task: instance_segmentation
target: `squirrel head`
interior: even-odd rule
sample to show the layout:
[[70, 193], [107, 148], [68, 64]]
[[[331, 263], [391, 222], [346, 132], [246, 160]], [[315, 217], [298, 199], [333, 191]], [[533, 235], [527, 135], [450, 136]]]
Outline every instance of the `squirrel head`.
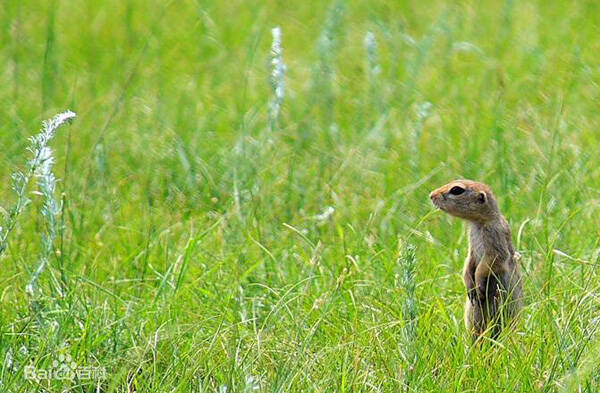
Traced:
[[479, 223], [483, 223], [496, 219], [500, 214], [496, 200], [489, 186], [482, 183], [470, 180], [455, 180], [431, 192], [430, 199], [435, 206], [451, 215], [473, 222]]

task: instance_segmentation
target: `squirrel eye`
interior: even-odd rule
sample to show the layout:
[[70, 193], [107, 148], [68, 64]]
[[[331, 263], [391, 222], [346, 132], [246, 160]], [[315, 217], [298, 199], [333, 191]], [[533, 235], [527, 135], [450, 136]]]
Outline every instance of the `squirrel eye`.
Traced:
[[459, 195], [465, 192], [465, 190], [464, 188], [457, 186], [455, 186], [450, 189], [449, 193], [453, 195]]

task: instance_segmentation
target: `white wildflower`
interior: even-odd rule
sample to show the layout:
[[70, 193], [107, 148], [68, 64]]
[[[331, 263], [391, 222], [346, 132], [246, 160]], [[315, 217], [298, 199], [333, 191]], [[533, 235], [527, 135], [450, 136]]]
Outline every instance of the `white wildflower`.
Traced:
[[270, 83], [272, 87], [274, 96], [269, 105], [269, 129], [272, 130], [278, 120], [285, 93], [285, 80], [284, 80], [286, 68], [285, 64], [283, 62], [283, 51], [281, 43], [282, 36], [280, 27], [276, 27], [272, 29], [273, 39], [271, 49], [271, 62], [272, 70], [270, 79]]
[[[66, 122], [75, 118], [76, 114], [69, 110], [43, 122], [42, 128], [38, 134], [30, 138], [29, 137], [30, 145], [28, 149], [32, 154], [32, 158], [27, 162], [27, 166], [25, 172], [16, 172], [12, 174], [13, 185], [11, 186], [17, 195], [17, 200], [14, 205], [9, 211], [5, 223], [5, 227], [0, 232], [0, 254], [6, 249], [8, 236], [14, 228], [18, 217], [30, 201], [27, 195], [27, 186], [32, 176], [37, 175], [49, 174], [53, 163], [52, 152], [47, 146], [49, 142], [54, 136], [58, 128]], [[47, 186], [53, 188], [53, 179], [46, 179]]]
[[314, 216], [314, 219], [318, 221], [324, 221], [328, 219], [335, 211], [335, 208], [331, 206], [328, 206], [322, 213]]

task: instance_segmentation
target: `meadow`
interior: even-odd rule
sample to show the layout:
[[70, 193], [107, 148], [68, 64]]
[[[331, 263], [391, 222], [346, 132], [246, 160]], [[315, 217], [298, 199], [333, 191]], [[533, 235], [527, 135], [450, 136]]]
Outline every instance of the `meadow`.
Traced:
[[[59, 128], [51, 142], [55, 190], [41, 181], [37, 170], [23, 194], [32, 200], [19, 214], [0, 259], [0, 392], [600, 392], [600, 84], [600, 4], [593, 1], [328, 1], [160, 1], [4, 0], [0, 6], [0, 207], [3, 231], [19, 198], [10, 176], [31, 166], [30, 137], [37, 134], [43, 121], [70, 108], [78, 117]], [[467, 251], [466, 224], [432, 209], [429, 191], [456, 178], [473, 178], [491, 185], [511, 226], [524, 278], [525, 305], [517, 327], [493, 342], [474, 347], [463, 326], [464, 287], [460, 273]], [[30, 369], [52, 371], [66, 364], [76, 376], [31, 378]], [[94, 379], [78, 371], [102, 370]]]

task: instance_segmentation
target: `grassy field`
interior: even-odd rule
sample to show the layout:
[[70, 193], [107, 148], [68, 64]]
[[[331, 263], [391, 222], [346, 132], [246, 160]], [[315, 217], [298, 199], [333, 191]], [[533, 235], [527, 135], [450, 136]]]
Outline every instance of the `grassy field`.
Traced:
[[[72, 124], [61, 127], [52, 141], [59, 207], [49, 261], [30, 293], [25, 290], [44, 256], [49, 225], [34, 178], [26, 192], [33, 202], [23, 211], [0, 259], [0, 392], [600, 392], [600, 108], [600, 4], [594, 1], [370, 1], [103, 1], [4, 1], [0, 5], [0, 144], [0, 204], [7, 212], [18, 198], [11, 188], [11, 173], [27, 169], [29, 137], [37, 133], [43, 120], [69, 108], [78, 114]], [[460, 176], [490, 183], [512, 228], [524, 275], [525, 306], [518, 327], [495, 343], [473, 348], [461, 320], [465, 292], [460, 273], [467, 250], [466, 225], [432, 209], [427, 193]], [[54, 370], [65, 363], [73, 370], [103, 370], [99, 378], [30, 378], [26, 369]], [[272, 28], [281, 27], [285, 89], [273, 77]]]

